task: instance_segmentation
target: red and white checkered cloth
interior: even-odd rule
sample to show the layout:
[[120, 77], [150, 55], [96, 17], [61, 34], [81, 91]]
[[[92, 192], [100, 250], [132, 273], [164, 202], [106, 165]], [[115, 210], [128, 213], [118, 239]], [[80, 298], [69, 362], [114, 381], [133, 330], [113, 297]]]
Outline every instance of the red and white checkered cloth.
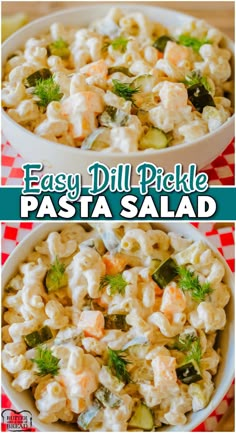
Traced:
[[[214, 246], [217, 247], [220, 252], [225, 258], [233, 273], [235, 269], [234, 254], [234, 227], [224, 227], [217, 230], [214, 229], [214, 223], [194, 223], [193, 225], [206, 235]], [[3, 265], [9, 255], [20, 241], [35, 227], [40, 223], [28, 223], [22, 222], [20, 223], [2, 223], [2, 263]], [[224, 398], [220, 404], [212, 414], [201, 424], [193, 431], [210, 432], [214, 432], [223, 415], [225, 415], [234, 398], [234, 383], [232, 385]], [[2, 409], [8, 408], [10, 409], [14, 409], [13, 405], [6, 395], [3, 392], [2, 397]], [[37, 431], [35, 428], [30, 431]], [[5, 431], [3, 426], [2, 431]]]
[[[209, 180], [209, 185], [235, 185], [234, 176], [235, 169], [234, 160], [235, 156], [234, 151], [234, 139], [232, 141], [222, 154], [216, 158], [213, 162], [203, 169], [201, 170], [208, 174]], [[23, 172], [21, 167], [25, 162], [21, 156], [17, 154], [13, 147], [9, 144], [3, 136], [2, 139], [2, 185], [22, 185]]]

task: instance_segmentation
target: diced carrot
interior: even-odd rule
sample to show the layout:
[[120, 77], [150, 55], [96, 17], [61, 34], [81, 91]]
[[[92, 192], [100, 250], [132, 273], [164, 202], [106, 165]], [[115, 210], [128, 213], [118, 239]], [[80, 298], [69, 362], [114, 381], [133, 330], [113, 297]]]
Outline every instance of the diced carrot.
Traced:
[[104, 317], [101, 311], [83, 311], [81, 314], [78, 324], [78, 327], [83, 330], [85, 335], [97, 338], [102, 338], [103, 334], [105, 321], [104, 322]]
[[164, 57], [164, 53], [162, 53], [162, 52], [157, 50], [157, 60], [159, 60], [163, 58]]
[[173, 286], [167, 286], [164, 290], [161, 306], [160, 311], [167, 315], [171, 315], [177, 312], [183, 312], [186, 307], [186, 299], [184, 294], [180, 288]]
[[156, 284], [153, 280], [153, 282], [155, 285], [155, 295], [158, 296], [163, 296], [164, 290], [163, 292], [163, 288], [162, 290], [158, 285], [159, 284]]
[[103, 261], [106, 267], [106, 274], [110, 275], [114, 275], [123, 271], [124, 270], [127, 263], [126, 260], [123, 255], [122, 255], [118, 253], [113, 255], [109, 253], [106, 253], [102, 258]]
[[178, 382], [177, 381], [177, 377], [175, 367], [176, 369], [176, 358], [169, 356], [160, 355], [158, 356], [152, 360], [152, 366], [154, 374], [154, 381], [155, 387], [158, 387], [160, 383], [166, 384], [167, 383], [169, 384]]
[[83, 412], [86, 408], [87, 407], [86, 402], [84, 398], [80, 398], [77, 400], [78, 406], [78, 413], [79, 413]]

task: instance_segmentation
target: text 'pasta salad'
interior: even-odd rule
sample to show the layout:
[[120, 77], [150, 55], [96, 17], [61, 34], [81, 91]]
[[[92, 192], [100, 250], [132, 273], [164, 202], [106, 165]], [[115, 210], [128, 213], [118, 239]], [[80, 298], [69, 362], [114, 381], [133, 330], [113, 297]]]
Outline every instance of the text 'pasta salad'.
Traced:
[[52, 24], [48, 32], [37, 37], [28, 39], [24, 48], [12, 53], [5, 64], [3, 76], [2, 104], [8, 115], [21, 125], [41, 137], [55, 142], [84, 149], [106, 152], [128, 152], [155, 150], [193, 141], [218, 128], [228, 120], [233, 112], [230, 99], [233, 89], [230, 64], [231, 52], [224, 47], [223, 36], [219, 31], [208, 26], [204, 21], [194, 20], [170, 31], [159, 23], [152, 21], [140, 12], [124, 13], [119, 9], [113, 7], [104, 18], [94, 22], [87, 28], [76, 29], [65, 27], [60, 23]]
[[215, 345], [217, 331], [223, 329], [226, 323], [225, 307], [230, 297], [230, 290], [224, 282], [225, 267], [204, 242], [190, 240], [172, 232], [168, 233], [154, 228], [148, 223], [102, 223], [83, 225], [70, 223], [60, 232], [51, 232], [45, 241], [38, 244], [5, 287], [3, 302], [4, 310], [2, 364], [12, 377], [12, 387], [19, 392], [30, 389], [39, 413], [39, 420], [46, 423], [61, 421], [77, 424], [79, 430], [94, 431], [106, 431], [155, 430], [164, 425], [181, 425], [187, 422], [186, 413], [199, 411], [208, 405], [214, 390], [213, 377], [217, 372], [221, 351]]

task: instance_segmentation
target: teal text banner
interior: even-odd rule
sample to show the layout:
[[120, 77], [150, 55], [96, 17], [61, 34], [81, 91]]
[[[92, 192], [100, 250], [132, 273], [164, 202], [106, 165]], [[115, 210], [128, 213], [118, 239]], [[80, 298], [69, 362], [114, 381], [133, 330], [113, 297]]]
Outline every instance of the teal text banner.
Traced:
[[146, 195], [141, 195], [139, 187], [133, 187], [128, 193], [120, 192], [112, 192], [108, 190], [99, 195], [93, 195], [89, 194], [89, 188], [82, 187], [80, 198], [76, 201], [71, 201], [62, 193], [51, 192], [32, 195], [22, 195], [22, 187], [0, 187], [0, 218], [2, 221], [27, 220], [33, 221], [52, 220], [75, 220], [79, 221], [84, 220], [130, 220], [134, 221], [145, 220], [209, 220], [232, 221], [236, 220], [236, 187], [210, 187], [202, 193], [194, 192], [190, 194], [186, 194], [182, 192], [158, 193], [155, 189], [151, 187]]

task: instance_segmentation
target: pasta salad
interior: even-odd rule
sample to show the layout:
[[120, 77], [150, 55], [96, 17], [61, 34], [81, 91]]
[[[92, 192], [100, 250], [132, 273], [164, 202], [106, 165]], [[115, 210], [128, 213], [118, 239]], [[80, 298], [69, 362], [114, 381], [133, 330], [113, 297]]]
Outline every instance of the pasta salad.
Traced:
[[231, 52], [224, 48], [223, 35], [200, 20], [195, 20], [175, 29], [167, 29], [162, 24], [152, 21], [140, 12], [125, 13], [117, 8], [112, 8], [105, 17], [92, 23], [86, 28], [74, 29], [55, 22], [46, 33], [27, 40], [23, 48], [15, 52], [8, 58], [4, 68], [3, 78], [2, 101], [3, 108], [11, 118], [24, 127], [43, 138], [59, 143], [84, 149], [105, 152], [127, 152], [155, 150], [193, 141], [218, 128], [228, 120], [233, 112], [230, 99], [233, 88], [230, 62]]
[[214, 391], [214, 379], [220, 360], [220, 351], [215, 346], [217, 331], [223, 329], [226, 323], [225, 307], [230, 297], [230, 290], [224, 282], [225, 267], [204, 242], [190, 240], [172, 232], [168, 233], [152, 227], [150, 223], [99, 223], [88, 225], [69, 223], [59, 232], [51, 232], [46, 239], [36, 246], [4, 289], [3, 340], [2, 364], [12, 377], [12, 387], [19, 392], [30, 389], [39, 413], [37, 418], [46, 424], [60, 421], [77, 424], [79, 430], [94, 431], [140, 431], [155, 430], [164, 425], [181, 425], [187, 422], [186, 414], [191, 411], [197, 412], [207, 406]]

